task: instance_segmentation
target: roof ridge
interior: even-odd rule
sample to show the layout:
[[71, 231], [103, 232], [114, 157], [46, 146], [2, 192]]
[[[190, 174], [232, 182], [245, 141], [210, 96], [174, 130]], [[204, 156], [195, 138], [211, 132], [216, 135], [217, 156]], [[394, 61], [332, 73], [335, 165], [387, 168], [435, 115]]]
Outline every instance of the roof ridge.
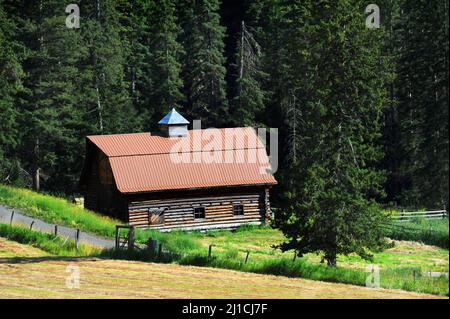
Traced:
[[247, 148], [233, 148], [229, 149], [209, 150], [196, 150], [185, 152], [187, 151], [175, 152], [171, 152], [151, 153], [134, 154], [118, 155], [113, 155], [109, 156], [105, 154], [108, 158], [124, 157], [145, 156], [161, 155], [170, 154], [174, 154], [178, 153], [185, 154], [197, 153], [206, 152], [214, 152], [233, 151], [259, 149], [265, 149], [265, 147], [251, 147]]
[[[93, 137], [101, 137], [131, 135], [139, 135], [150, 134], [150, 135], [155, 137], [159, 136], [162, 137], [167, 138], [158, 131], [153, 131], [155, 132], [140, 132], [122, 133], [102, 134], [87, 135], [86, 137], [88, 138]], [[253, 127], [249, 126], [240, 126], [242, 127], [237, 127], [217, 128], [212, 127], [210, 128], [201, 128], [200, 130], [202, 131], [212, 129], [222, 130], [231, 129], [251, 129], [255, 131], [257, 130]], [[198, 131], [200, 129], [188, 129], [188, 132]]]

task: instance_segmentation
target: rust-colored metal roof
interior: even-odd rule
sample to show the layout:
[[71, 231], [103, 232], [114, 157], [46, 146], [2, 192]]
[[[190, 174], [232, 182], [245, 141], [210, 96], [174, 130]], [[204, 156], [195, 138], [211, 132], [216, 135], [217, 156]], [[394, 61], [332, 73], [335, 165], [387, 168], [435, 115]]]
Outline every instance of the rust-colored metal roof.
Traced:
[[[180, 139], [183, 139], [190, 150], [195, 150], [200, 147], [203, 149], [209, 143], [208, 137], [217, 134], [221, 140], [216, 140], [217, 149], [226, 150], [236, 149], [263, 148], [264, 146], [259, 139], [254, 129], [246, 127], [246, 128], [205, 129], [199, 130], [189, 130], [187, 136], [183, 137], [167, 137], [161, 134], [149, 133], [139, 133], [89, 136], [87, 138], [100, 148], [108, 157], [115, 156], [143, 155], [171, 153], [176, 145], [180, 143]], [[230, 143], [225, 139], [232, 137], [234, 143]]]
[[86, 137], [108, 156], [118, 190], [124, 193], [133, 193], [154, 191], [246, 185], [271, 185], [277, 183], [272, 174], [266, 171], [271, 166], [264, 146], [253, 128], [234, 128], [228, 129], [189, 130], [186, 137], [169, 138], [158, 134], [143, 133], [90, 136]]

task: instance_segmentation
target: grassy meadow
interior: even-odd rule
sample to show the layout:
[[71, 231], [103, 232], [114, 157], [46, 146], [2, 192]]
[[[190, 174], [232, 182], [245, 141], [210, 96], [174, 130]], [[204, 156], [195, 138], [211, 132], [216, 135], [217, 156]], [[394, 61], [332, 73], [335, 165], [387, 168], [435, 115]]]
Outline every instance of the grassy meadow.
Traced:
[[392, 222], [390, 225], [386, 226], [386, 234], [390, 239], [407, 240], [425, 243], [426, 244], [433, 245], [448, 249], [449, 247], [449, 222], [448, 218], [442, 219], [432, 219], [417, 218], [404, 222]]
[[50, 234], [30, 230], [22, 227], [10, 226], [6, 224], [0, 224], [0, 237], [23, 244], [25, 244], [39, 249], [52, 255], [63, 256], [89, 256], [100, 253], [100, 249], [79, 242], [78, 253], [76, 250], [75, 240], [65, 240], [64, 238]]
[[[146, 243], [149, 238], [156, 239], [163, 246], [165, 254], [151, 257], [148, 251], [129, 252], [125, 251], [106, 251], [100, 252], [86, 249], [87, 255], [111, 258], [136, 259], [145, 261], [214, 267], [264, 274], [270, 274], [360, 285], [365, 285], [367, 276], [366, 267], [372, 263], [380, 268], [380, 287], [399, 289], [443, 295], [448, 295], [448, 277], [431, 278], [423, 275], [424, 272], [448, 272], [448, 249], [443, 245], [434, 246], [417, 243], [423, 238], [405, 235], [401, 237], [393, 235], [392, 247], [382, 252], [374, 252], [372, 261], [365, 260], [356, 255], [338, 256], [338, 267], [330, 268], [321, 262], [321, 256], [309, 254], [295, 260], [293, 252], [282, 252], [274, 246], [284, 241], [282, 233], [267, 226], [243, 226], [233, 232], [227, 231], [212, 231], [207, 233], [174, 231], [169, 233], [140, 229], [136, 229], [136, 240], [141, 243]], [[0, 185], [0, 203], [21, 209], [28, 214], [52, 223], [58, 223], [107, 237], [113, 237], [116, 224], [121, 222], [84, 209], [63, 199], [26, 190]], [[1, 236], [37, 247], [56, 255], [69, 255], [74, 252], [69, 248], [58, 251], [57, 246], [62, 243], [49, 235], [31, 235], [24, 229], [23, 233], [3, 227]], [[440, 229], [446, 229], [446, 239], [448, 244], [448, 219], [433, 222], [444, 224]], [[212, 245], [212, 258], [208, 258], [209, 245]]]
[[[12, 241], [0, 237], [0, 274], [8, 274], [0, 277], [0, 289], [2, 298], [118, 298], [122, 299], [139, 298], [288, 298], [409, 298], [444, 298], [440, 296], [395, 290], [377, 289], [296, 278], [238, 272], [229, 270], [169, 264], [103, 259], [88, 257], [54, 257], [39, 249]], [[68, 267], [79, 266], [80, 282], [79, 288], [67, 288]]]

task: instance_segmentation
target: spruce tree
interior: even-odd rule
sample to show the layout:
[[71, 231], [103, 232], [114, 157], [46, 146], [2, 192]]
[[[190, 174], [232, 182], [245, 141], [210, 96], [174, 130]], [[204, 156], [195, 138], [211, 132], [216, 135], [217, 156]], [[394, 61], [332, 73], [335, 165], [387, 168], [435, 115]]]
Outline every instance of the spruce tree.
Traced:
[[182, 91], [183, 83], [181, 77], [181, 65], [180, 60], [183, 48], [178, 39], [181, 31], [179, 24], [174, 0], [154, 1], [137, 0], [132, 2], [126, 1], [119, 6], [121, 14], [121, 22], [126, 40], [127, 55], [125, 67], [127, 80], [129, 84], [129, 92], [135, 107], [143, 121], [143, 128], [152, 130], [157, 128], [157, 119], [161, 118], [170, 108], [179, 106], [185, 100]]
[[305, 23], [291, 35], [304, 41], [292, 42], [291, 63], [297, 62], [301, 69], [292, 64], [292, 83], [302, 91], [301, 107], [302, 123], [297, 129], [298, 141], [301, 151], [289, 170], [288, 180], [281, 211], [276, 218], [275, 225], [281, 229], [288, 240], [280, 246], [284, 250], [294, 249], [298, 255], [310, 252], [321, 253], [329, 265], [335, 266], [337, 254], [349, 254], [354, 252], [365, 258], [370, 257], [370, 250], [381, 247], [384, 243], [380, 224], [384, 218], [375, 201], [382, 195], [383, 175], [375, 168], [382, 155], [377, 143], [380, 133], [382, 111], [387, 96], [384, 86], [387, 76], [385, 59], [381, 50], [382, 29], [371, 30], [365, 27], [364, 8], [362, 2], [341, 0], [337, 1], [303, 1], [292, 8], [297, 17]]
[[82, 36], [85, 49], [88, 53], [85, 58], [79, 65], [83, 75], [80, 79], [79, 83], [81, 91], [80, 107], [86, 111], [85, 120], [91, 127], [90, 132], [102, 134], [138, 131], [141, 125], [141, 118], [136, 116], [136, 112], [131, 100], [125, 75], [125, 67], [129, 42], [122, 40], [126, 33], [120, 22], [119, 2], [108, 0], [95, 0], [95, 1], [83, 3], [80, 7], [82, 17], [80, 31]]
[[401, 134], [402, 157], [401, 172], [405, 186], [401, 199], [405, 204], [413, 206], [432, 208], [448, 206], [448, 162], [449, 158], [448, 135], [448, 1], [429, 2], [419, 1], [401, 1], [401, 7], [402, 11], [398, 35], [402, 44], [400, 51], [397, 71], [398, 75], [396, 83], [398, 103], [398, 112]]
[[148, 65], [150, 66], [150, 74], [151, 84], [148, 97], [149, 105], [155, 110], [156, 118], [160, 118], [168, 112], [171, 107], [177, 107], [184, 99], [182, 92], [181, 65], [179, 61], [182, 53], [182, 46], [178, 41], [178, 37], [181, 31], [175, 13], [175, 2], [172, 0], [163, 0], [150, 2], [150, 17], [150, 35], [148, 43], [150, 50]]
[[14, 151], [19, 143], [19, 127], [17, 124], [17, 120], [20, 113], [15, 103], [15, 96], [21, 89], [21, 82], [23, 74], [20, 58], [15, 52], [20, 50], [20, 44], [14, 38], [16, 26], [13, 20], [9, 18], [3, 8], [3, 0], [0, 3], [0, 182], [10, 183], [15, 182], [17, 178], [14, 175], [14, 169], [16, 165], [16, 155]]
[[26, 54], [23, 58], [22, 66], [26, 71], [23, 81], [24, 89], [17, 94], [16, 102], [21, 112], [18, 118], [18, 124], [21, 128], [21, 142], [16, 151], [22, 162], [26, 171], [32, 176], [33, 186], [37, 191], [45, 183], [48, 189], [64, 189], [67, 184], [75, 185], [78, 172], [76, 163], [78, 163], [77, 151], [74, 152], [78, 130], [76, 116], [77, 112], [75, 83], [78, 75], [77, 65], [82, 51], [72, 49], [79, 44], [79, 37], [76, 30], [66, 28], [64, 8], [57, 0], [42, 0], [37, 2], [13, 3], [8, 5], [9, 12], [18, 25], [16, 34]]
[[21, 80], [23, 76], [23, 71], [20, 62], [20, 58], [15, 52], [19, 51], [20, 45], [14, 38], [15, 29], [16, 27], [14, 21], [8, 17], [3, 8], [3, 1], [0, 1], [0, 182], [14, 182], [14, 176], [12, 176], [14, 165], [16, 161], [14, 151], [19, 143], [19, 128], [17, 124], [17, 120], [19, 115], [19, 110], [15, 104], [15, 95], [21, 88]]
[[183, 9], [181, 13], [183, 29], [182, 39], [185, 53], [184, 59], [183, 78], [187, 94], [187, 103], [185, 110], [192, 119], [201, 119], [204, 126], [219, 126], [226, 121], [227, 117], [228, 104], [226, 94], [226, 85], [225, 78], [226, 70], [224, 66], [225, 60], [223, 52], [225, 28], [220, 25], [220, 17], [218, 12], [220, 4], [220, 0], [200, 0], [194, 1], [184, 0], [182, 4]]
[[264, 75], [261, 69], [261, 47], [243, 20], [241, 23], [241, 31], [238, 35], [237, 51], [236, 58], [236, 95], [232, 101], [232, 109], [231, 111], [235, 124], [239, 126], [257, 126], [257, 116], [264, 113], [265, 94], [261, 86]]

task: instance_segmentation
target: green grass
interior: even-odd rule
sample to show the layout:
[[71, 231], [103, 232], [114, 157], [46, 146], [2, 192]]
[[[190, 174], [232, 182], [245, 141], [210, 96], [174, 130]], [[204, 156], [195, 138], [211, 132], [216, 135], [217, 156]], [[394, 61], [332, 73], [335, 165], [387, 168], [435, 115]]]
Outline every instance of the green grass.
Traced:
[[29, 215], [43, 220], [49, 223], [58, 224], [81, 229], [81, 230], [107, 237], [113, 237], [115, 233], [115, 225], [121, 222], [111, 218], [97, 214], [93, 212], [71, 203], [64, 199], [45, 194], [38, 193], [25, 189], [11, 187], [0, 184], [0, 203], [16, 208], [21, 209]]
[[[156, 261], [231, 269], [259, 273], [281, 275], [352, 284], [364, 285], [366, 276], [365, 267], [370, 263], [376, 264], [380, 267], [381, 277], [381, 287], [393, 288], [444, 295], [448, 295], [448, 278], [430, 278], [420, 276], [422, 271], [448, 271], [448, 249], [440, 249], [399, 242], [394, 247], [383, 252], [375, 252], [373, 261], [369, 262], [356, 255], [338, 256], [338, 267], [332, 269], [321, 263], [321, 256], [309, 254], [292, 262], [293, 252], [283, 253], [272, 246], [282, 242], [284, 238], [281, 232], [266, 226], [243, 226], [234, 231], [212, 231], [207, 233], [174, 231], [169, 233], [162, 233], [157, 231], [136, 229], [136, 240], [141, 243], [146, 243], [150, 237], [163, 245], [165, 251], [170, 251]], [[82, 230], [112, 238], [115, 232], [115, 225], [122, 222], [86, 210], [63, 199], [26, 190], [0, 185], [0, 203], [21, 209], [29, 215], [39, 218], [51, 223], [57, 223], [78, 228]], [[146, 260], [152, 259], [147, 251], [136, 252], [106, 251], [101, 254], [106, 257]], [[397, 239], [419, 240], [424, 242], [423, 237], [401, 237], [391, 236]], [[207, 258], [209, 244], [213, 244], [213, 258]], [[246, 252], [250, 252], [248, 263], [244, 263]], [[448, 219], [446, 229], [446, 239], [448, 248]], [[52, 254], [60, 254], [54, 246]], [[436, 229], [446, 228], [441, 226], [436, 225]], [[417, 279], [412, 276], [415, 270]]]
[[386, 236], [393, 239], [415, 241], [448, 249], [449, 247], [449, 222], [448, 218], [429, 220], [431, 219], [420, 218], [416, 218], [406, 222], [397, 222], [393, 221], [390, 225], [386, 226]]
[[[364, 270], [356, 268], [331, 267], [318, 263], [314, 263], [310, 262], [305, 259], [299, 259], [295, 260], [284, 258], [260, 260], [253, 260], [246, 263], [243, 258], [236, 258], [233, 252], [232, 257], [228, 252], [223, 254], [217, 254], [209, 259], [206, 254], [189, 254], [182, 256], [177, 254], [165, 253], [159, 256], [151, 256], [146, 252], [142, 251], [112, 250], [102, 251], [101, 256], [109, 258], [124, 259], [169, 263], [176, 263], [182, 265], [190, 265], [206, 267], [210, 267], [256, 273], [305, 278], [315, 280], [364, 286], [369, 273]], [[390, 268], [380, 269], [380, 286], [384, 288], [393, 289], [399, 289], [448, 296], [448, 279], [444, 276], [433, 278], [422, 276], [420, 267], [412, 268]]]
[[[44, 220], [49, 223], [63, 225], [102, 236], [111, 238], [115, 238], [115, 225], [125, 224], [123, 222], [94, 212], [83, 208], [68, 201], [51, 195], [38, 193], [25, 189], [12, 187], [0, 184], [0, 203], [6, 205], [23, 210], [27, 215]], [[146, 243], [150, 237], [162, 243], [166, 248], [177, 252], [196, 249], [200, 246], [193, 238], [194, 236], [185, 232], [175, 231], [170, 234], [162, 233], [158, 231], [136, 229], [136, 233], [135, 237], [137, 242]]]
[[91, 246], [80, 243], [79, 242], [78, 253], [77, 255], [75, 242], [72, 240], [67, 240], [55, 235], [30, 230], [25, 228], [14, 226], [10, 226], [6, 224], [0, 224], [0, 237], [3, 237], [9, 240], [15, 241], [19, 243], [29, 245], [47, 252], [53, 255], [64, 256], [90, 256], [94, 254], [98, 254], [99, 250]]

